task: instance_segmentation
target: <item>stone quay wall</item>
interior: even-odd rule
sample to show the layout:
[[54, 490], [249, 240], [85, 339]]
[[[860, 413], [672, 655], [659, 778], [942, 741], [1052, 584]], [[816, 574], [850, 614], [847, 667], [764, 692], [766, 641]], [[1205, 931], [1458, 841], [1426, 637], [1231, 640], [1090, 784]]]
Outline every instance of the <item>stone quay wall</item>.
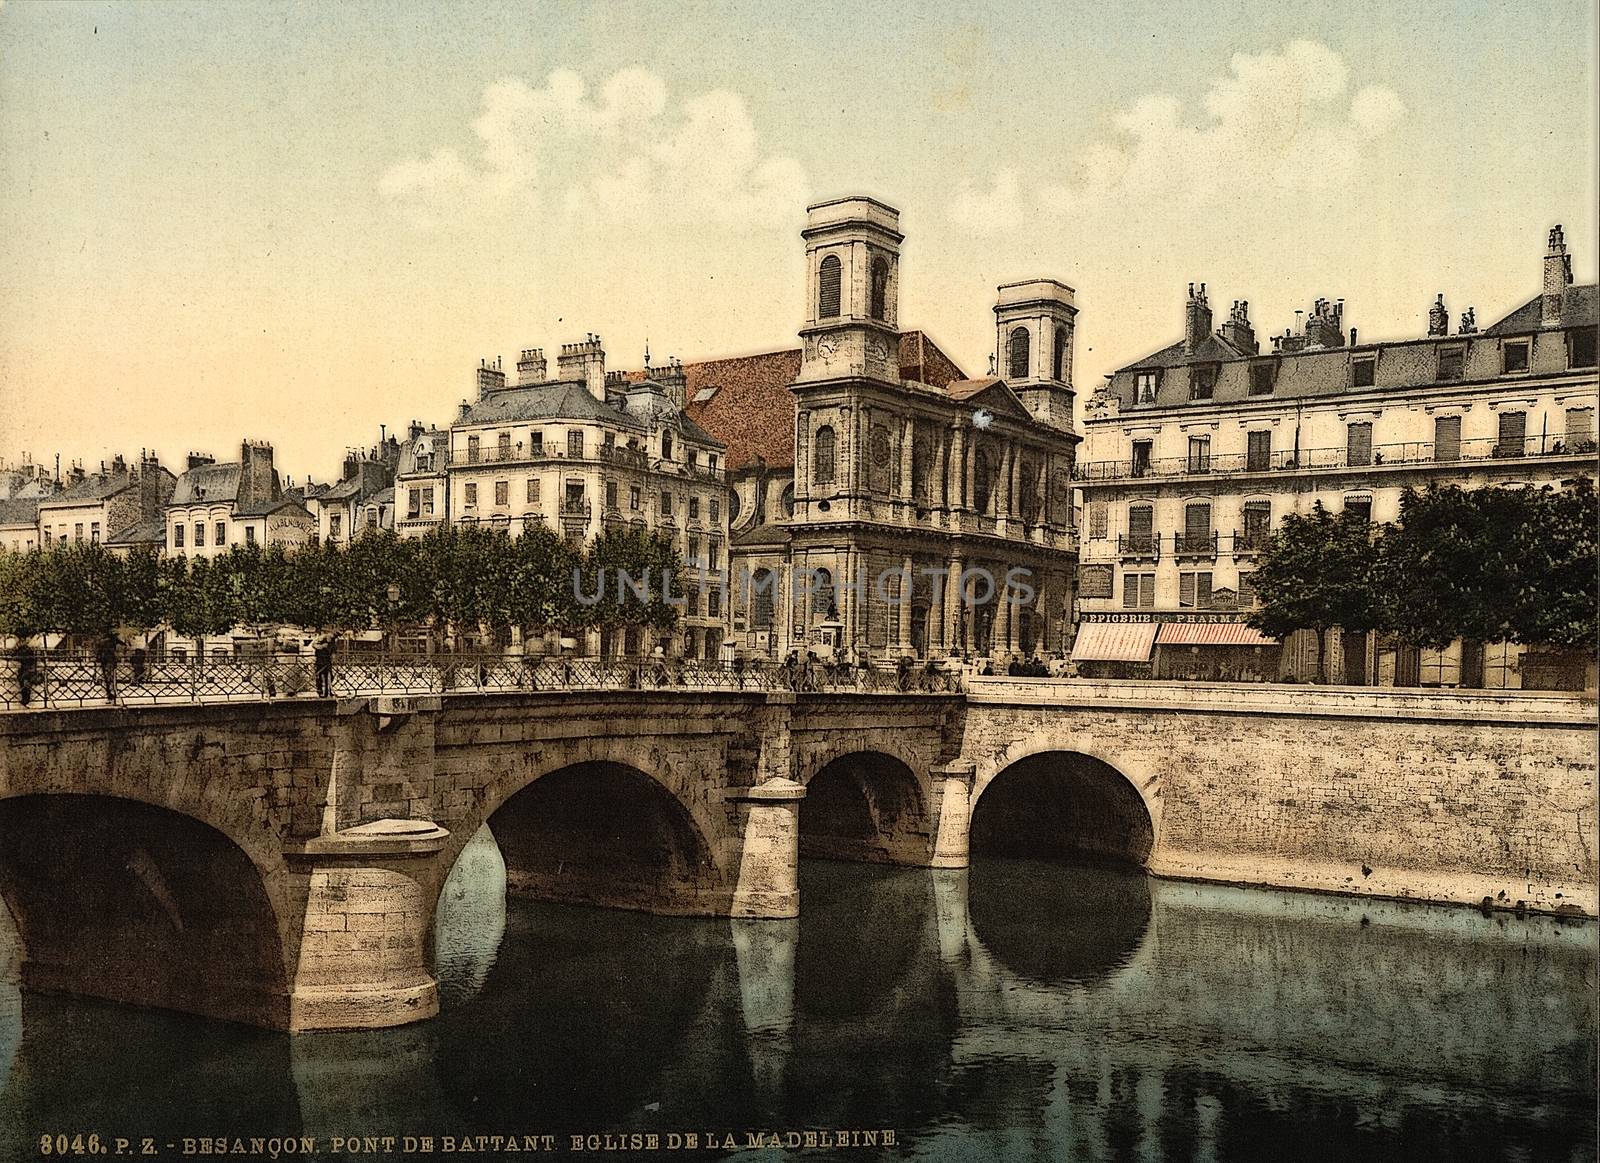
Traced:
[[969, 688], [963, 757], [973, 764], [971, 795], [975, 811], [989, 782], [1016, 760], [1044, 751], [1073, 751], [1099, 758], [1124, 774], [1139, 791], [1154, 821], [1156, 841], [1149, 866], [1159, 876], [1475, 905], [1597, 915], [1596, 706], [1594, 700], [1534, 692], [1437, 692], [1350, 687], [1130, 682], [1062, 682], [976, 678]]

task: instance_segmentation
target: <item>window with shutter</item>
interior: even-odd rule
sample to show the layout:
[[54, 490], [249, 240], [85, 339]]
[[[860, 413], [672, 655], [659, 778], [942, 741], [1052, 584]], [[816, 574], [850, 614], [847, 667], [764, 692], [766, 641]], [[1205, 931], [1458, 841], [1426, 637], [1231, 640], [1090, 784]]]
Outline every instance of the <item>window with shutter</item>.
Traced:
[[1495, 455], [1501, 457], [1519, 457], [1524, 454], [1526, 434], [1526, 412], [1500, 412], [1498, 423], [1498, 441]]
[[1253, 583], [1253, 571], [1240, 571], [1238, 578], [1237, 600], [1240, 607], [1252, 607], [1256, 605], [1257, 598]]
[[1250, 550], [1258, 550], [1264, 548], [1270, 534], [1271, 513], [1269, 501], [1247, 501], [1242, 508], [1243, 528], [1243, 543], [1239, 548]]
[[1026, 378], [1029, 374], [1030, 352], [1030, 333], [1026, 327], [1016, 327], [1009, 334], [1009, 376], [1014, 379]]
[[495, 496], [495, 504], [498, 506], [504, 506], [508, 505], [509, 499], [509, 482], [504, 480], [495, 482], [494, 490]]
[[1203, 552], [1209, 548], [1211, 535], [1211, 507], [1209, 503], [1193, 503], [1185, 506], [1184, 549], [1190, 552]]
[[1372, 454], [1372, 426], [1370, 422], [1349, 423], [1347, 430], [1347, 463], [1351, 466], [1363, 466], [1371, 464]]
[[1148, 505], [1133, 505], [1128, 510], [1128, 544], [1130, 549], [1147, 552], [1153, 547], [1153, 508]]
[[582, 459], [584, 455], [584, 433], [580, 430], [569, 430], [567, 434], [567, 457], [577, 459]]
[[1271, 430], [1260, 430], [1247, 433], [1247, 471], [1265, 471], [1271, 467]]
[[1204, 473], [1210, 471], [1210, 440], [1206, 437], [1190, 437], [1188, 443], [1188, 471], [1192, 473]]
[[1461, 451], [1461, 416], [1440, 416], [1435, 418], [1434, 453], [1434, 461], [1452, 461], [1460, 459]]
[[1584, 408], [1570, 408], [1565, 411], [1565, 433], [1569, 451], [1579, 450], [1579, 446], [1593, 445], [1595, 437], [1595, 409], [1591, 407]]
[[828, 255], [823, 258], [819, 267], [818, 300], [818, 318], [835, 318], [840, 315], [841, 301], [841, 261], [836, 255]]

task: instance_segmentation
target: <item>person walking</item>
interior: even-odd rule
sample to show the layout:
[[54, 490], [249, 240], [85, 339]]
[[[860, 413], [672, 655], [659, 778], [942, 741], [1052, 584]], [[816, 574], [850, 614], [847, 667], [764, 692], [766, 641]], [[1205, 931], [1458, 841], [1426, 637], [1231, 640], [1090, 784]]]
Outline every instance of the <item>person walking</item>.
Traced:
[[39, 677], [37, 656], [28, 641], [22, 640], [16, 650], [15, 655], [20, 706], [27, 707], [31, 704], [33, 691]]
[[313, 647], [314, 664], [317, 694], [321, 698], [333, 698], [333, 663], [335, 642], [331, 635], [323, 635], [318, 637]]
[[108, 635], [101, 638], [97, 645], [96, 654], [101, 676], [102, 683], [108, 702], [116, 703], [116, 671], [118, 659], [118, 642], [114, 635]]

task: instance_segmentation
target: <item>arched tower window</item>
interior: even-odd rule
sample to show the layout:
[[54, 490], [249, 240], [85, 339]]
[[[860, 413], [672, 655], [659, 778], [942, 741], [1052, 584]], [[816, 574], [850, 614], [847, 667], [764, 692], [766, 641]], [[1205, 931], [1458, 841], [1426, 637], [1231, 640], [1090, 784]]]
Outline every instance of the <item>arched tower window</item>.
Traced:
[[817, 429], [814, 442], [813, 482], [817, 484], [831, 484], [835, 476], [836, 440], [834, 428], [825, 425]]
[[1064, 383], [1068, 378], [1067, 369], [1067, 358], [1068, 350], [1067, 346], [1068, 334], [1066, 327], [1059, 325], [1055, 329], [1053, 363], [1055, 379]]
[[818, 305], [818, 318], [835, 318], [840, 315], [841, 295], [841, 263], [837, 255], [826, 255], [819, 266]]
[[1026, 327], [1017, 327], [1012, 330], [1009, 337], [1009, 377], [1015, 379], [1022, 379], [1027, 377], [1029, 373], [1030, 333]]
[[881, 321], [887, 320], [886, 311], [889, 271], [888, 261], [880, 256], [873, 259], [871, 266], [870, 316]]
[[837, 611], [831, 570], [820, 568], [815, 571], [812, 604], [813, 614], [818, 617], [828, 617], [831, 611], [836, 617]]

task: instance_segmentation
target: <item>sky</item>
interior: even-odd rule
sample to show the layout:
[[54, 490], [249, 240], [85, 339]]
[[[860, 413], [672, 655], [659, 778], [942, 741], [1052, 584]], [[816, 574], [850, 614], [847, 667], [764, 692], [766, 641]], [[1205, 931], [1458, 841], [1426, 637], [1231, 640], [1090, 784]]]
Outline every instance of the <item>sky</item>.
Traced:
[[1076, 382], [1082, 398], [1110, 371], [1180, 337], [1187, 283], [1205, 281], [1219, 325], [1233, 299], [1248, 299], [1258, 335], [1281, 331], [1317, 298], [1339, 298], [1364, 340], [1421, 335], [1435, 293], [1486, 323], [1538, 293], [1545, 232], [1563, 223], [1580, 282], [1596, 278], [1596, 3], [1563, 0], [1500, 4], [989, 1], [982, 5], [820, 0], [794, 5], [709, 0], [529, 3], [0, 3], [0, 458], [87, 463], [152, 447], [172, 466], [193, 450], [236, 459], [241, 439], [270, 440], [287, 475], [334, 478], [345, 451], [413, 421], [444, 424], [473, 389], [478, 361], [601, 335], [610, 367], [640, 367], [644, 349], [689, 360], [793, 346], [803, 313], [803, 221], [806, 202], [864, 192], [899, 207], [903, 232], [900, 324], [926, 332], [972, 375], [987, 371], [997, 284], [1056, 277], [1077, 290]]

